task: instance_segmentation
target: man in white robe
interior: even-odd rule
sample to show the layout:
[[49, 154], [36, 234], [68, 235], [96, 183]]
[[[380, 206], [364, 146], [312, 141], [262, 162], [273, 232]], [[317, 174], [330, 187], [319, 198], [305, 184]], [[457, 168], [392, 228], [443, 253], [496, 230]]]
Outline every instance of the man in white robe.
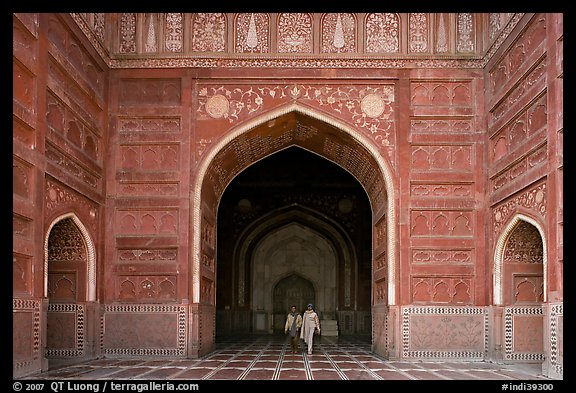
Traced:
[[300, 334], [301, 340], [302, 338], [307, 345], [308, 349], [308, 355], [312, 354], [313, 346], [313, 339], [316, 329], [319, 335], [320, 333], [320, 324], [319, 319], [317, 314], [313, 308], [313, 304], [307, 304], [307, 310], [303, 313], [303, 317], [302, 328]]

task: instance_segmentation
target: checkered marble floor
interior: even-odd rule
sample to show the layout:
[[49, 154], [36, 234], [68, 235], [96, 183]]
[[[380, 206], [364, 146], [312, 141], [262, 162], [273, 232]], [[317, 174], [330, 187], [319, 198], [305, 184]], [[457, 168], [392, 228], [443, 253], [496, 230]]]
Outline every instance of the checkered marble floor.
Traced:
[[283, 335], [245, 335], [217, 339], [215, 351], [199, 359], [135, 359], [103, 358], [79, 364], [66, 363], [50, 360], [50, 369], [44, 373], [28, 376], [20, 379], [49, 380], [189, 380], [510, 380], [549, 380], [541, 375], [541, 364], [506, 365], [482, 362], [428, 361], [389, 361], [371, 353], [370, 337], [315, 337], [313, 354], [309, 355], [303, 348], [296, 354], [291, 353], [288, 337]]

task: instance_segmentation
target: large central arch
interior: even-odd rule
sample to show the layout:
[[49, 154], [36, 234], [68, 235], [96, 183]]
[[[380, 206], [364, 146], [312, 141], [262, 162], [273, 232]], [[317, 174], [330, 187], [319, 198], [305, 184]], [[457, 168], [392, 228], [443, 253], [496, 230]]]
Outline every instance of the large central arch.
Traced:
[[[191, 328], [190, 338], [199, 355], [210, 352], [213, 345], [214, 327], [209, 321], [214, 321], [215, 275], [215, 250], [216, 210], [224, 189], [237, 174], [255, 162], [287, 147], [296, 145], [317, 154], [341, 167], [357, 179], [366, 192], [372, 209], [373, 242], [372, 264], [373, 277], [372, 306], [384, 307], [396, 304], [398, 297], [398, 262], [396, 234], [397, 230], [397, 199], [393, 175], [388, 162], [372, 141], [352, 126], [298, 103], [293, 103], [273, 110], [244, 123], [232, 130], [205, 153], [196, 171], [191, 202], [191, 242], [193, 246], [191, 257], [191, 301], [198, 306], [192, 311], [197, 315], [191, 319], [198, 325]], [[382, 323], [382, 314], [373, 325], [373, 336], [386, 337], [386, 323]], [[266, 148], [238, 159], [239, 152], [252, 151], [253, 143], [266, 143]], [[379, 339], [380, 345], [374, 351], [383, 354], [387, 351], [383, 346], [387, 340]], [[374, 284], [378, 279], [381, 284], [378, 290], [374, 291]], [[375, 274], [378, 265], [386, 271]], [[235, 165], [229, 165], [229, 161], [233, 161]], [[211, 311], [205, 308], [212, 306]]]

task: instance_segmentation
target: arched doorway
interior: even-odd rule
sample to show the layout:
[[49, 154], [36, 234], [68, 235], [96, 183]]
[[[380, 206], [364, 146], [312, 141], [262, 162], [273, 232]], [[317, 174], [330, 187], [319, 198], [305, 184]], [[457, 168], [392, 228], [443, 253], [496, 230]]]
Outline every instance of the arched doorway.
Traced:
[[538, 222], [522, 214], [518, 214], [510, 222], [504, 231], [498, 243], [496, 253], [494, 285], [495, 303], [504, 307], [504, 348], [503, 359], [509, 361], [544, 362], [544, 318], [542, 305], [546, 300], [546, 248], [543, 233]]
[[73, 214], [67, 214], [55, 220], [48, 230], [45, 245], [45, 295], [48, 299], [47, 326], [47, 338], [45, 354], [45, 358], [85, 358], [94, 355], [90, 344], [94, 339], [87, 330], [89, 324], [92, 320], [89, 315], [93, 311], [89, 304], [95, 300], [95, 258], [94, 247], [85, 228], [77, 217]]
[[313, 284], [309, 281], [297, 274], [293, 274], [282, 279], [274, 286], [273, 295], [274, 332], [284, 332], [286, 316], [293, 305], [295, 305], [298, 312], [302, 313], [306, 304], [315, 302], [315, 290]]
[[[298, 147], [289, 147], [255, 163], [240, 174], [230, 183], [221, 199], [218, 215], [217, 242], [218, 265], [217, 270], [217, 335], [236, 332], [271, 333], [280, 329], [279, 312], [284, 319], [289, 307], [278, 310], [274, 303], [274, 285], [285, 277], [296, 274], [311, 282], [315, 292], [314, 303], [320, 318], [338, 327], [337, 320], [348, 321], [340, 325], [346, 334], [370, 334], [371, 224], [370, 206], [363, 189], [349, 173], [325, 159]], [[302, 312], [306, 302], [297, 307]]]
[[[397, 203], [392, 173], [388, 162], [374, 142], [354, 128], [309, 108], [294, 103], [270, 112], [240, 126], [203, 154], [195, 179], [191, 210], [192, 216], [192, 242], [194, 251], [191, 255], [192, 282], [190, 295], [194, 316], [189, 330], [193, 356], [199, 356], [213, 351], [216, 314], [216, 269], [220, 255], [216, 255], [217, 223], [217, 212], [221, 197], [231, 180], [250, 165], [291, 146], [298, 146], [325, 159], [341, 168], [353, 176], [365, 191], [371, 207], [370, 232], [372, 238], [371, 259], [362, 262], [371, 266], [372, 276], [368, 290], [371, 294], [372, 342], [374, 351], [386, 356], [388, 351], [386, 345], [388, 305], [396, 305], [397, 291], [398, 253], [395, 240], [397, 231]], [[237, 272], [229, 272], [231, 278]], [[345, 209], [345, 201], [341, 206]]]

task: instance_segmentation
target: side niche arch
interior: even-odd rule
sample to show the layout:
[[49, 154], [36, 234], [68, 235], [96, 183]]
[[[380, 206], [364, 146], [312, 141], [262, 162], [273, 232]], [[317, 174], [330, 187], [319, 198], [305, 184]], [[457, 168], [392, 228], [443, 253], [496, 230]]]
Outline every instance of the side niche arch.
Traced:
[[47, 230], [44, 242], [44, 297], [48, 298], [48, 279], [49, 245], [50, 235], [55, 225], [61, 223], [65, 220], [68, 220], [75, 225], [79, 232], [84, 243], [86, 255], [86, 277], [82, 278], [85, 284], [85, 292], [86, 294], [82, 301], [92, 302], [96, 301], [96, 256], [94, 243], [87, 229], [78, 217], [73, 213], [66, 213], [54, 219]]
[[494, 261], [493, 286], [493, 301], [495, 305], [502, 306], [506, 305], [505, 286], [506, 281], [504, 276], [505, 272], [504, 268], [506, 248], [510, 239], [514, 232], [522, 223], [526, 223], [536, 228], [541, 240], [542, 248], [542, 263], [543, 287], [542, 302], [547, 302], [547, 250], [545, 233], [540, 223], [534, 219], [524, 214], [516, 213], [510, 220], [500, 235], [496, 244]]
[[48, 300], [46, 320], [46, 343], [44, 355], [47, 359], [62, 358], [88, 358], [94, 355], [92, 347], [89, 343], [94, 341], [94, 332], [89, 326], [94, 322], [92, 316], [96, 299], [95, 266], [95, 250], [93, 242], [87, 230], [78, 217], [73, 213], [67, 213], [56, 218], [48, 227], [44, 243], [44, 295]]

